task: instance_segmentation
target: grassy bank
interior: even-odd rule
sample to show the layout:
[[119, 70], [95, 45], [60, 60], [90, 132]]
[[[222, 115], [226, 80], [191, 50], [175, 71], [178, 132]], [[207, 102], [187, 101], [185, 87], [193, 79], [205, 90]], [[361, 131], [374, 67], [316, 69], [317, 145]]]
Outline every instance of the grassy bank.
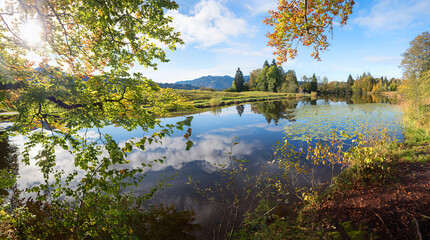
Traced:
[[261, 236], [259, 239], [430, 239], [430, 137], [424, 130], [408, 128], [405, 132], [405, 140], [401, 142], [395, 142], [381, 147], [375, 146], [369, 149], [362, 147], [358, 148], [359, 153], [354, 156], [355, 162], [351, 164], [336, 177], [334, 183], [322, 191], [317, 190], [311, 198], [297, 206], [296, 213], [285, 217], [273, 216], [269, 224], [260, 225], [257, 231], [245, 231], [245, 237]]
[[[262, 92], [258, 91], [236, 92], [207, 91], [202, 90], [174, 90], [175, 93], [183, 97], [188, 101], [192, 103], [191, 105], [196, 109], [191, 109], [186, 112], [178, 112], [174, 109], [170, 110], [169, 117], [186, 114], [191, 114], [197, 112], [208, 110], [213, 107], [225, 106], [249, 102], [265, 101], [270, 100], [276, 100], [296, 98], [311, 98], [311, 94], [289, 93], [282, 93]], [[17, 114], [17, 112], [9, 112], [5, 109], [0, 110], [0, 118], [7, 119]], [[167, 117], [165, 116], [159, 116], [162, 117]]]
[[383, 161], [379, 161], [371, 158], [368, 159], [368, 164], [352, 165], [344, 171], [336, 178], [336, 182], [313, 203], [307, 206], [302, 213], [304, 218], [311, 222], [319, 222], [333, 226], [340, 232], [346, 233], [348, 231], [340, 224], [348, 222], [353, 226], [348, 234], [351, 239], [353, 231], [361, 231], [361, 235], [372, 236], [378, 236], [384, 239], [430, 239], [430, 224], [428, 216], [430, 216], [430, 184], [430, 138], [424, 131], [408, 129], [405, 134], [405, 143], [394, 143], [382, 151]]
[[310, 94], [283, 93], [276, 93], [255, 91], [241, 92], [227, 92], [213, 91], [191, 90], [175, 90], [176, 93], [182, 96], [188, 100], [193, 102], [194, 106], [198, 108], [202, 108], [235, 104], [247, 102], [261, 101], [266, 100], [273, 100], [289, 98], [304, 97], [310, 97]]

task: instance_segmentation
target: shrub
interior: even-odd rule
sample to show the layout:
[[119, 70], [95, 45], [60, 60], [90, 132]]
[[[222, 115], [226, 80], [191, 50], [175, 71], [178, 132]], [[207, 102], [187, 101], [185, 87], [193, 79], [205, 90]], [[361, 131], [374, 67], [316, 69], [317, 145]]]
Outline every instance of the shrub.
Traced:
[[222, 99], [219, 97], [213, 97], [215, 98], [211, 98], [209, 101], [209, 105], [213, 107], [218, 106], [220, 106], [222, 102]]

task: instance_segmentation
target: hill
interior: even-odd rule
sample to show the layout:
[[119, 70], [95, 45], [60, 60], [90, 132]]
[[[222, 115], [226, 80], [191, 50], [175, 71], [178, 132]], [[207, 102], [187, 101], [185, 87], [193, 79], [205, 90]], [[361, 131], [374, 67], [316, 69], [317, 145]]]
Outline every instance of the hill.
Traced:
[[[174, 84], [188, 84], [193, 86], [197, 88], [203, 87], [207, 87], [219, 90], [226, 89], [232, 86], [232, 83], [234, 79], [233, 77], [227, 75], [223, 76], [215, 76], [207, 75], [209, 76], [204, 76], [193, 80], [179, 81]], [[250, 76], [244, 76], [244, 78], [245, 82], [249, 81]]]
[[196, 87], [193, 86], [189, 84], [185, 84], [171, 83], [156, 83], [158, 84], [160, 88], [166, 88], [179, 89], [192, 90], [196, 88]]

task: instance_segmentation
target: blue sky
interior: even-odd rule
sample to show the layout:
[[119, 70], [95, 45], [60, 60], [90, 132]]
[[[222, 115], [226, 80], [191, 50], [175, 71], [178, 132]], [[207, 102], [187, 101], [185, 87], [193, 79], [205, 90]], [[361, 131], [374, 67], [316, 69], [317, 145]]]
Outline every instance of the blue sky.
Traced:
[[[207, 75], [234, 75], [239, 66], [246, 76], [254, 69], [261, 67], [266, 59], [271, 62], [273, 49], [267, 47], [266, 33], [272, 30], [262, 22], [269, 9], [276, 9], [277, 0], [176, 0], [179, 5], [179, 10], [166, 12], [175, 19], [172, 24], [177, 31], [181, 32], [185, 44], [180, 46], [173, 52], [166, 50], [170, 62], [159, 64], [158, 70], [146, 69], [141, 66], [135, 66], [133, 71], [140, 72], [157, 82], [174, 82], [184, 80], [188, 80]], [[401, 55], [408, 47], [410, 41], [423, 32], [430, 30], [430, 0], [357, 0], [354, 6], [354, 10], [346, 27], [335, 27], [329, 49], [321, 54], [321, 61], [317, 61], [310, 57], [312, 49], [305, 47], [300, 47], [298, 57], [283, 64], [284, 70], [295, 70], [299, 79], [304, 75], [310, 76], [314, 73], [321, 77], [327, 76], [330, 81], [345, 81], [350, 73], [354, 77], [368, 71], [374, 76], [401, 77], [403, 73], [399, 67], [401, 60]]]

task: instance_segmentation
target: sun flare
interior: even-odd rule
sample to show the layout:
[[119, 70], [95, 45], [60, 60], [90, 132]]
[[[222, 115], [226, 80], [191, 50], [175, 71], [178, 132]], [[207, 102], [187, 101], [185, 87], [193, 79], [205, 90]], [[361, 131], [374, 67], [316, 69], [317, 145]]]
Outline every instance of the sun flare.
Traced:
[[21, 28], [21, 36], [24, 41], [31, 46], [34, 46], [40, 43], [41, 43], [41, 35], [42, 29], [40, 25], [37, 21], [33, 20], [30, 20], [23, 24]]

